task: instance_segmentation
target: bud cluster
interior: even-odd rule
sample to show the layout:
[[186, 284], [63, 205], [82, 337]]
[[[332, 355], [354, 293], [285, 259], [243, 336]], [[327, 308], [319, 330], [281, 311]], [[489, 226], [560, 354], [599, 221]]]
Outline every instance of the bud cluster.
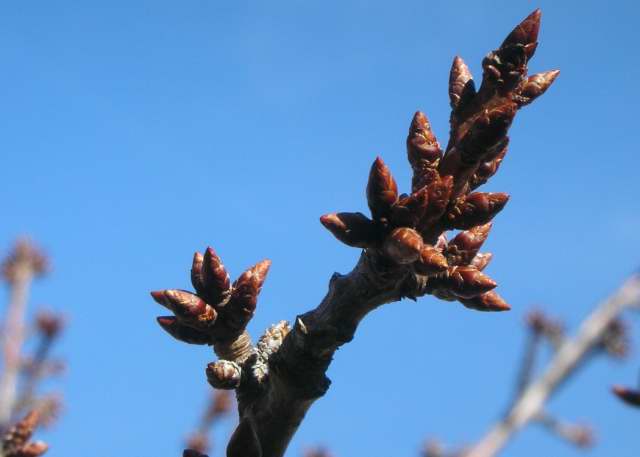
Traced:
[[195, 292], [173, 289], [151, 292], [153, 299], [171, 311], [174, 315], [159, 317], [158, 322], [162, 328], [175, 338], [181, 341], [193, 344], [210, 345], [223, 341], [231, 341], [243, 332], [255, 312], [257, 300], [271, 263], [269, 260], [263, 260], [247, 270], [232, 284], [226, 269], [221, 260], [212, 248], [208, 247], [204, 254], [196, 252], [192, 261], [191, 279]]
[[[529, 16], [510, 33], [498, 50], [491, 52], [483, 61], [484, 72], [481, 87], [477, 92], [470, 70], [460, 57], [455, 58], [450, 72], [449, 91], [451, 106], [451, 134], [446, 151], [442, 150], [425, 115], [419, 111], [413, 117], [406, 142], [408, 159], [413, 171], [411, 194], [399, 194], [398, 186], [389, 169], [379, 156], [374, 162], [370, 172], [366, 192], [371, 219], [361, 213], [334, 213], [321, 216], [321, 222], [337, 239], [350, 246], [375, 251], [402, 267], [427, 278], [426, 292], [447, 300], [457, 300], [468, 308], [485, 311], [504, 311], [511, 307], [493, 290], [497, 284], [482, 271], [491, 259], [491, 254], [478, 252], [491, 227], [491, 221], [505, 206], [510, 196], [504, 193], [472, 192], [495, 174], [506, 153], [509, 140], [507, 133], [518, 109], [531, 102], [549, 87], [559, 72], [553, 71], [527, 77], [527, 64], [535, 51], [540, 21], [539, 9]], [[449, 242], [442, 236], [448, 230], [462, 230]]]

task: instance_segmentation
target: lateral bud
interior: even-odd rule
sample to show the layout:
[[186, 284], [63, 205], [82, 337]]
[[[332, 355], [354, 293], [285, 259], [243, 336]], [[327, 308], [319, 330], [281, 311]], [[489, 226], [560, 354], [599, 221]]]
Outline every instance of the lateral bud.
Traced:
[[228, 304], [226, 305], [224, 315], [226, 323], [234, 330], [241, 331], [245, 328], [255, 312], [257, 301], [271, 264], [271, 260], [263, 260], [246, 271], [234, 282], [232, 294]]
[[475, 94], [475, 85], [470, 70], [462, 58], [458, 56], [456, 56], [453, 61], [449, 78], [449, 95], [451, 108], [454, 111], [468, 102]]
[[370, 173], [366, 191], [368, 204], [374, 219], [378, 220], [389, 217], [392, 207], [396, 202], [398, 198], [398, 193], [397, 184], [389, 169], [379, 156], [377, 157], [372, 166]]
[[483, 271], [493, 258], [493, 253], [477, 253], [473, 258], [469, 264], [473, 266], [479, 270], [479, 271]]
[[341, 213], [333, 213], [321, 216], [320, 220], [323, 226], [329, 230], [338, 240], [351, 247], [365, 248], [374, 246], [377, 242], [378, 234], [375, 225], [371, 220], [361, 213], [350, 213], [345, 212]]
[[515, 96], [515, 100], [520, 108], [531, 103], [537, 98], [546, 92], [546, 91], [552, 84], [560, 73], [559, 69], [536, 74], [529, 77], [522, 84], [519, 94]]
[[203, 296], [207, 302], [215, 306], [225, 302], [231, 293], [230, 289], [231, 285], [229, 275], [220, 258], [212, 248], [208, 246], [203, 257], [202, 270], [202, 278], [204, 289]]
[[444, 253], [450, 265], [467, 265], [472, 261], [487, 238], [492, 226], [491, 222], [483, 225], [474, 227], [469, 230], [463, 231], [457, 234], [448, 244]]
[[157, 321], [160, 326], [175, 339], [189, 344], [206, 345], [212, 344], [211, 337], [206, 333], [197, 330], [181, 323], [173, 316], [163, 316], [157, 317]]
[[507, 311], [511, 309], [510, 305], [499, 295], [493, 290], [471, 298], [457, 298], [465, 307], [479, 311], [490, 312], [498, 312]]
[[192, 262], [191, 275], [191, 280], [192, 284], [198, 295], [202, 295], [205, 293], [205, 289], [202, 268], [203, 270], [203, 255], [199, 252], [195, 252], [193, 258]]
[[439, 144], [435, 136], [432, 131], [431, 126], [426, 116], [419, 111], [414, 114], [407, 139], [407, 149], [408, 159], [413, 170], [412, 187], [414, 192], [431, 183], [437, 178], [437, 166], [442, 156], [442, 152]]
[[422, 237], [415, 230], [405, 227], [401, 227], [396, 229], [387, 236], [383, 245], [383, 249], [384, 253], [397, 263], [402, 264], [409, 264], [414, 262], [419, 259], [422, 250], [424, 245]]
[[447, 271], [446, 282], [447, 287], [456, 297], [465, 298], [472, 298], [490, 291], [496, 287], [497, 283], [489, 277], [475, 268], [470, 266], [454, 266]]
[[487, 182], [492, 176], [496, 174], [508, 150], [508, 137], [507, 137], [495, 156], [485, 161], [480, 163], [469, 181], [469, 190], [473, 190]]
[[202, 330], [209, 328], [213, 325], [217, 317], [216, 311], [199, 297], [189, 292], [175, 289], [159, 291], [151, 292], [153, 299], [174, 313], [179, 320], [186, 325]]
[[212, 388], [228, 390], [236, 389], [240, 384], [242, 372], [241, 367], [236, 363], [232, 361], [222, 360], [207, 364], [206, 372], [207, 379]]
[[460, 202], [446, 215], [447, 223], [447, 228], [466, 230], [481, 224], [485, 224], [492, 220], [504, 207], [509, 199], [509, 195], [505, 193], [490, 193], [474, 192], [460, 199]]
[[392, 208], [391, 217], [391, 221], [394, 226], [405, 226], [415, 228], [424, 215], [428, 204], [428, 190], [426, 187], [408, 196], [399, 199], [397, 203]]
[[443, 254], [433, 246], [429, 245], [424, 245], [423, 249], [421, 250], [419, 259], [413, 264], [414, 270], [419, 274], [427, 276], [441, 273], [447, 270], [448, 266], [447, 261]]

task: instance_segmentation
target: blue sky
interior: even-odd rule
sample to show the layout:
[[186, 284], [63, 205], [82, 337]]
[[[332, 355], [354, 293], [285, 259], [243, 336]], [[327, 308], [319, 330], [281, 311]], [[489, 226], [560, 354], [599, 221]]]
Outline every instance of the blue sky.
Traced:
[[[179, 455], [183, 435], [195, 425], [208, 390], [203, 370], [213, 356], [208, 349], [178, 344], [162, 332], [153, 319], [163, 311], [149, 298], [148, 290], [187, 286], [192, 251], [214, 245], [233, 275], [266, 256], [274, 261], [250, 330], [255, 336], [270, 324], [316, 306], [333, 271], [350, 271], [359, 253], [336, 242], [318, 222], [319, 215], [336, 210], [364, 211], [366, 178], [371, 161], [380, 154], [406, 190], [410, 177], [404, 150], [405, 133], [414, 110], [426, 111], [442, 143], [448, 132], [447, 74], [454, 55], [462, 55], [479, 78], [481, 58], [500, 43], [512, 27], [536, 7], [544, 9], [540, 43], [531, 71], [561, 68], [562, 74], [547, 94], [516, 117], [508, 159], [485, 190], [510, 192], [512, 199], [496, 221], [487, 246], [496, 255], [489, 271], [514, 309], [509, 313], [485, 315], [429, 297], [388, 305], [366, 318], [353, 342], [339, 351], [330, 370], [332, 389], [312, 409], [286, 455], [297, 456], [305, 446], [324, 443], [338, 456], [415, 456], [424, 439], [433, 435], [452, 445], [476, 441], [499, 415], [509, 397], [523, 343], [523, 316], [534, 304], [567, 321], [571, 329], [640, 263], [640, 205], [638, 193], [637, 107], [639, 103], [636, 21], [639, 9], [636, 2], [556, 1], [285, 1], [277, 2], [152, 1], [6, 2], [0, 9], [0, 142], [1, 250], [6, 250], [17, 235], [29, 234], [48, 250], [56, 269], [33, 288], [33, 305], [47, 304], [68, 314], [70, 326], [57, 352], [68, 359], [70, 370], [60, 385], [68, 402], [61, 422], [47, 435], [51, 457], [132, 455], [142, 457]], [[583, 369], [549, 406], [561, 418], [589, 421], [597, 430], [599, 443], [590, 456], [636, 457], [638, 414], [610, 398], [609, 384], [636, 380], [640, 359], [634, 351], [623, 364], [602, 357]], [[515, 439], [504, 455], [570, 457], [581, 453], [532, 425]], [[389, 383], [375, 373], [388, 361], [405, 366], [405, 378]]]

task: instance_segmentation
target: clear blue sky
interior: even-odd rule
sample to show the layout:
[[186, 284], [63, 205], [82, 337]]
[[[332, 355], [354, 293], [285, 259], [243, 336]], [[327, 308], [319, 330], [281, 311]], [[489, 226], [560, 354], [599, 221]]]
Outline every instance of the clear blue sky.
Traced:
[[[487, 247], [496, 254], [489, 271], [514, 309], [508, 314], [486, 315], [428, 297], [386, 306], [366, 318], [354, 342], [339, 351], [331, 368], [332, 388], [312, 409], [287, 453], [296, 457], [307, 444], [326, 443], [338, 457], [414, 457], [424, 438], [433, 435], [452, 445], [479, 439], [501, 412], [509, 396], [523, 343], [522, 318], [534, 303], [567, 320], [573, 330], [582, 317], [640, 264], [640, 203], [638, 199], [638, 115], [637, 2], [555, 1], [283, 1], [279, 2], [115, 1], [5, 2], [0, 9], [0, 195], [2, 200], [1, 249], [5, 250], [17, 235], [28, 233], [49, 251], [56, 269], [35, 287], [33, 303], [50, 305], [70, 315], [70, 327], [57, 351], [67, 358], [71, 369], [61, 385], [68, 403], [60, 424], [45, 436], [52, 446], [50, 457], [178, 456], [183, 436], [195, 424], [208, 391], [203, 369], [214, 356], [205, 348], [179, 344], [164, 334], [153, 319], [163, 311], [148, 296], [149, 289], [187, 287], [191, 253], [211, 243], [234, 274], [266, 256], [275, 262], [250, 329], [255, 336], [267, 326], [317, 305], [332, 271], [348, 272], [359, 253], [336, 242], [317, 220], [323, 212], [365, 210], [364, 188], [370, 162], [380, 153], [406, 190], [410, 178], [403, 145], [411, 114], [419, 108], [428, 114], [442, 143], [448, 132], [447, 77], [453, 55], [462, 55], [479, 78], [481, 57], [498, 45], [511, 28], [536, 7], [544, 9], [540, 46], [531, 71], [561, 68], [562, 74], [545, 96], [520, 113], [512, 130], [512, 148], [499, 174], [485, 189], [509, 192], [513, 198], [497, 219]], [[640, 359], [635, 351], [623, 364], [600, 358], [583, 370], [552, 402], [549, 409], [563, 418], [589, 421], [598, 431], [599, 443], [591, 457], [636, 457], [640, 452], [637, 433], [640, 415], [616, 402], [608, 392], [609, 384], [636, 380]], [[564, 443], [532, 426], [512, 442], [505, 455], [524, 457], [582, 455]], [[375, 374], [389, 360], [405, 366], [405, 377], [390, 385]]]

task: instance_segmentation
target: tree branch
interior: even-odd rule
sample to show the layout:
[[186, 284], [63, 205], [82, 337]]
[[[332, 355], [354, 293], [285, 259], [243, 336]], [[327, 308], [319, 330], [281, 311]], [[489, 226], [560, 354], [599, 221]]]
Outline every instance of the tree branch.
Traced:
[[[269, 261], [263, 261], [246, 271], [232, 284], [220, 259], [212, 249], [194, 256], [191, 273], [195, 293], [177, 290], [152, 292], [153, 299], [173, 312], [173, 316], [159, 318], [160, 325], [175, 338], [189, 343], [211, 345], [222, 360], [209, 364], [206, 371], [209, 382], [214, 388], [235, 389], [238, 400], [240, 422], [229, 442], [226, 454], [230, 457], [280, 457], [313, 402], [325, 393], [330, 383], [325, 373], [337, 348], [352, 340], [360, 321], [378, 306], [407, 297], [414, 299], [429, 294], [448, 301], [457, 301], [469, 308], [484, 311], [505, 311], [511, 307], [493, 290], [498, 284], [482, 272], [491, 259], [491, 254], [478, 252], [491, 230], [491, 220], [508, 202], [508, 194], [473, 192], [494, 175], [507, 152], [508, 130], [518, 110], [545, 92], [559, 74], [557, 70], [527, 77], [527, 64], [536, 49], [540, 18], [539, 9], [529, 16], [510, 33], [500, 47], [483, 59], [483, 81], [477, 92], [468, 68], [461, 58], [455, 57], [450, 73], [449, 92], [452, 110], [449, 142], [443, 153], [425, 115], [419, 111], [414, 115], [407, 140], [407, 154], [413, 173], [410, 194], [399, 194], [397, 183], [380, 157], [372, 165], [366, 190], [371, 219], [360, 213], [333, 213], [321, 217], [321, 223], [341, 242], [364, 250], [355, 268], [347, 275], [333, 274], [327, 294], [318, 307], [297, 317], [292, 329], [283, 321], [269, 328], [254, 347], [245, 329], [256, 308], [257, 298], [269, 268]], [[449, 242], [445, 235], [446, 230], [461, 230]]]
[[612, 326], [623, 311], [630, 308], [640, 306], [640, 274], [636, 274], [629, 279], [616, 293], [601, 303], [583, 323], [576, 337], [571, 339], [567, 338], [560, 347], [542, 375], [531, 383], [521, 394], [501, 421], [494, 426], [464, 457], [491, 457], [497, 455], [514, 435], [524, 426], [541, 415], [545, 404], [561, 384], [569, 378], [605, 339]]

